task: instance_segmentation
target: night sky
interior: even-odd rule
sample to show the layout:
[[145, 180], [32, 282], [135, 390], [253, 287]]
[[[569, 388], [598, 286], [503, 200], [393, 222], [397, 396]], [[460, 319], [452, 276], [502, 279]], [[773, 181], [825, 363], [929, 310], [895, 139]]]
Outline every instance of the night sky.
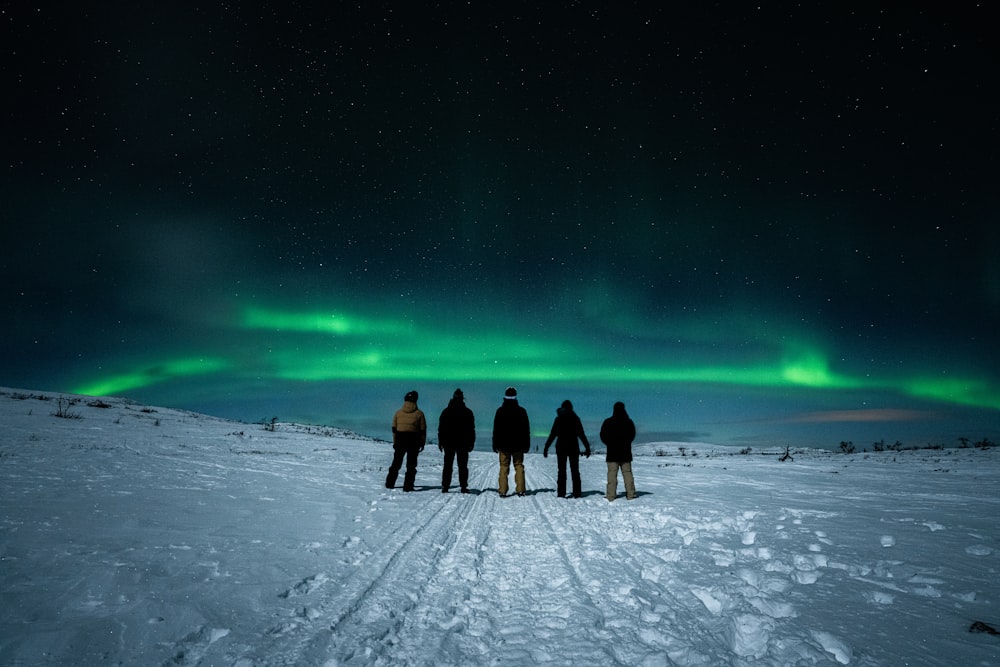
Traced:
[[920, 9], [785, 3], [700, 3], [696, 9], [658, 2], [446, 3], [332, 2], [316, 7], [287, 3], [51, 4], [2, 9], [3, 149], [0, 386], [116, 396], [252, 421], [268, 417], [337, 425], [383, 438], [405, 391], [416, 388], [432, 424], [457, 385], [477, 413], [481, 448], [506, 385], [517, 385], [537, 434], [545, 435], [560, 401], [571, 398], [591, 432], [624, 399], [645, 441], [661, 438], [739, 445], [821, 445], [899, 440], [908, 445], [1000, 437], [1000, 226], [998, 222], [998, 51], [985, 5], [954, 3]]

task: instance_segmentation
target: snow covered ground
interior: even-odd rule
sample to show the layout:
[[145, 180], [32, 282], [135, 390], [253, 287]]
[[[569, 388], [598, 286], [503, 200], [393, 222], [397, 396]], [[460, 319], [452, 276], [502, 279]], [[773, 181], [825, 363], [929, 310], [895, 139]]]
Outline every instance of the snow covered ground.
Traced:
[[1000, 629], [1000, 452], [972, 449], [848, 455], [814, 450], [793, 452], [794, 462], [707, 445], [643, 444], [634, 465], [639, 499], [609, 503], [603, 497], [605, 466], [600, 450], [582, 464], [585, 498], [566, 501], [555, 496], [555, 458], [527, 456], [528, 497], [501, 499], [496, 494], [498, 462], [483, 441], [471, 458], [472, 495], [440, 494], [441, 456], [432, 445], [422, 455], [415, 494], [383, 488], [391, 446], [332, 429], [277, 423], [275, 430], [115, 399], [61, 405], [71, 418], [57, 418], [60, 396], [0, 389], [0, 665], [838, 665], [1000, 665], [1000, 637], [969, 629], [977, 621]]

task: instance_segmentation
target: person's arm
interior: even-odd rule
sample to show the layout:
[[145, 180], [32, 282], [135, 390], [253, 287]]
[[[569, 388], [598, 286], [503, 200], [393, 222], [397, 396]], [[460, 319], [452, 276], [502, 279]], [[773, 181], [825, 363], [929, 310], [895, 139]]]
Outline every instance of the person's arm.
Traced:
[[549, 448], [552, 442], [556, 436], [556, 432], [558, 421], [558, 417], [554, 421], [549, 435], [544, 445], [543, 452], [543, 457], [547, 457]]
[[467, 447], [469, 451], [473, 450], [475, 446], [476, 435], [475, 422], [474, 415], [470, 409], [468, 412], [469, 419], [468, 442]]
[[528, 453], [530, 449], [531, 436], [530, 427], [527, 411], [522, 407], [521, 412], [523, 419], [523, 435], [524, 439], [523, 444], [523, 452]]
[[494, 452], [499, 452], [499, 438], [501, 429], [500, 428], [502, 416], [501, 415], [500, 410], [497, 410], [494, 419], [492, 435], [492, 448]]

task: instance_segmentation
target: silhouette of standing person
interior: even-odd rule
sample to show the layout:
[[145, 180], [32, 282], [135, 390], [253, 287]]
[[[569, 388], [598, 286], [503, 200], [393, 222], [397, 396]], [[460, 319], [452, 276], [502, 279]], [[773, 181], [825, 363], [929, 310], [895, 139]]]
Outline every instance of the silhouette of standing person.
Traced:
[[423, 450], [426, 440], [426, 422], [424, 414], [417, 406], [418, 392], [410, 391], [404, 397], [403, 406], [395, 412], [392, 421], [392, 426], [394, 457], [389, 469], [385, 484], [386, 488], [393, 488], [405, 456], [406, 462], [403, 491], [408, 492], [414, 491], [414, 486], [418, 455]]
[[626, 492], [626, 498], [630, 500], [636, 498], [636, 493], [632, 469], [632, 452], [631, 445], [636, 435], [636, 431], [634, 423], [627, 413], [623, 402], [616, 402], [613, 407], [613, 414], [603, 422], [600, 433], [600, 439], [607, 447], [607, 482], [606, 499], [613, 502], [617, 496], [617, 484], [618, 472], [620, 469]]
[[496, 410], [493, 427], [493, 450], [498, 453], [500, 467], [498, 485], [498, 492], [501, 497], [508, 497], [508, 484], [509, 469], [512, 463], [515, 470], [515, 488], [518, 496], [524, 496], [526, 492], [524, 465], [524, 454], [530, 449], [530, 426], [526, 410], [518, 404], [517, 393], [515, 387], [508, 387], [505, 392], [503, 404]]
[[579, 470], [579, 440], [585, 445], [585, 456], [589, 458], [591, 451], [590, 445], [585, 434], [579, 417], [573, 410], [572, 402], [565, 400], [557, 411], [557, 416], [554, 421], [550, 434], [544, 446], [543, 456], [547, 458], [549, 447], [554, 439], [556, 443], [557, 465], [557, 496], [566, 498], [566, 488], [567, 484], [566, 469], [568, 461], [572, 478], [573, 490], [572, 497], [577, 498], [582, 497], [582, 483]]
[[469, 453], [474, 447], [476, 434], [474, 414], [465, 404], [462, 389], [456, 389], [448, 405], [442, 412], [439, 419], [438, 430], [439, 450], [445, 453], [442, 472], [442, 492], [447, 493], [451, 484], [454, 463], [457, 458], [459, 484], [462, 493], [468, 493], [468, 463]]

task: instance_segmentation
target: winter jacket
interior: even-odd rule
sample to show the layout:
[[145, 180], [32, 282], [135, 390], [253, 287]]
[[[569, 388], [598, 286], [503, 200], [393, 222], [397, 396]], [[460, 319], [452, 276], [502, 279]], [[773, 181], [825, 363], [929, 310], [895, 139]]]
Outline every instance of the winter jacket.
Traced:
[[473, 451], [476, 436], [474, 415], [461, 398], [452, 398], [448, 405], [441, 413], [438, 426], [438, 443], [442, 449], [450, 451]]
[[580, 418], [573, 410], [572, 405], [568, 400], [557, 411], [557, 416], [554, 421], [550, 434], [544, 446], [546, 451], [555, 439], [557, 453], [573, 455], [579, 453], [579, 446], [578, 441], [582, 441], [585, 447], [585, 452], [588, 457], [590, 453], [590, 444], [584, 432]]
[[423, 447], [426, 441], [426, 422], [424, 414], [417, 406], [415, 402], [405, 400], [403, 405], [393, 416], [392, 423], [393, 441], [395, 445], [416, 445]]
[[497, 452], [502, 451], [510, 454], [515, 453], [527, 453], [530, 448], [530, 428], [528, 416], [526, 410], [518, 404], [517, 400], [505, 398], [504, 403], [496, 410], [493, 427], [493, 450]]
[[600, 439], [607, 447], [607, 461], [617, 463], [631, 462], [633, 458], [631, 446], [636, 434], [635, 424], [628, 415], [623, 404], [617, 403], [614, 407], [612, 416], [603, 422], [600, 433]]

